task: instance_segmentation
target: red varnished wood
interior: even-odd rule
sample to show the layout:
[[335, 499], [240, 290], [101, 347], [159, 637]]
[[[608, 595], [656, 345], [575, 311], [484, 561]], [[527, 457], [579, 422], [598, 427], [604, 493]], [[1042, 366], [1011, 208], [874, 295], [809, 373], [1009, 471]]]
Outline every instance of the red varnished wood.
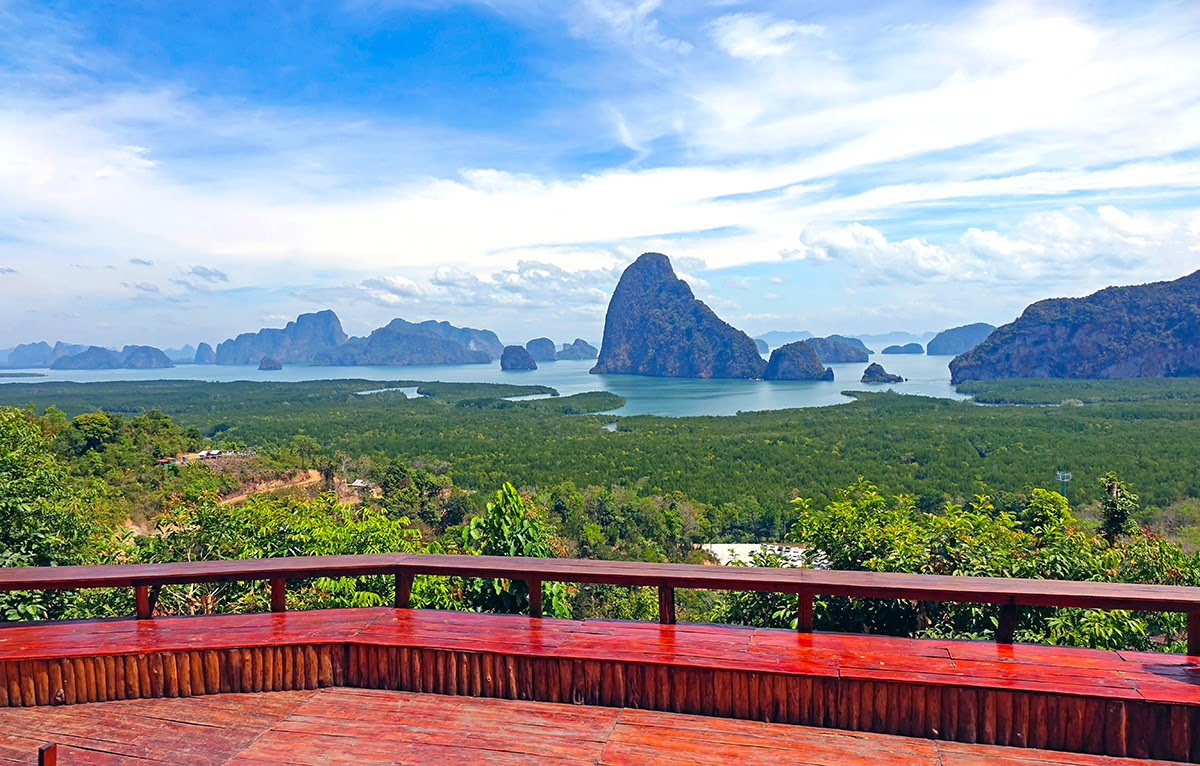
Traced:
[[323, 576], [358, 576], [388, 574], [441, 575], [679, 588], [787, 592], [936, 601], [996, 603], [1023, 606], [1079, 607], [1199, 613], [1200, 587], [976, 577], [805, 569], [782, 569], [632, 562], [429, 554], [390, 553], [358, 556], [335, 556], [73, 567], [16, 567], [0, 569], [0, 590], [30, 590], [120, 587], [247, 580], [294, 579]]
[[265, 694], [132, 701], [41, 710], [0, 709], [0, 763], [30, 763], [38, 745], [53, 737], [59, 744], [64, 763], [117, 764], [146, 763], [185, 763], [199, 766], [289, 764], [293, 766], [377, 762], [397, 764], [474, 763], [530, 766], [534, 764], [598, 764], [611, 766], [737, 763], [746, 766], [785, 766], [789, 764], [856, 766], [902, 763], [917, 766], [1132, 766], [1136, 763], [1165, 766], [1165, 762], [960, 743], [640, 710], [493, 699], [450, 697], [400, 691], [338, 688]]
[[[1200, 663], [1181, 655], [1113, 652], [1036, 645], [914, 639], [690, 624], [669, 625], [601, 620], [577, 621], [520, 616], [374, 608], [195, 617], [167, 617], [145, 622], [131, 619], [48, 623], [13, 623], [0, 628], [0, 663], [188, 652], [193, 654], [233, 647], [255, 650], [291, 646], [354, 645], [566, 659], [593, 660], [834, 678], [918, 683], [932, 685], [1076, 694], [1098, 698], [1200, 705]], [[89, 693], [84, 666], [71, 665], [76, 697]], [[174, 677], [166, 669], [160, 683], [180, 686], [178, 665]], [[202, 679], [203, 666], [193, 669], [189, 662], [186, 675], [190, 682]], [[136, 675], [124, 676], [126, 684], [142, 683]], [[280, 672], [295, 677], [294, 669], [280, 665]], [[329, 657], [327, 674], [333, 674], [333, 657]], [[14, 679], [8, 679], [7, 689], [15, 689]], [[262, 659], [263, 675], [270, 663]]]

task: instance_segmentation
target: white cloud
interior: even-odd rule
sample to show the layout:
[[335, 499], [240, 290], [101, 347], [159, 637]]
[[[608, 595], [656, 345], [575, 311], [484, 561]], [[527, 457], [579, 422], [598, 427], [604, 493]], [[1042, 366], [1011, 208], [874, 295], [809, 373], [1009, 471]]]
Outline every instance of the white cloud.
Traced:
[[[697, 292], [712, 292], [703, 272], [793, 257], [871, 283], [1019, 282], [1027, 294], [1051, 280], [1065, 289], [1184, 273], [1200, 265], [1200, 103], [1194, 97], [1200, 77], [1200, 12], [1184, 4], [1117, 18], [1008, 1], [935, 14], [914, 5], [911, 22], [866, 27], [854, 14], [786, 20], [750, 3], [729, 9], [634, 0], [586, 0], [565, 10], [533, 2], [501, 3], [509, 14], [551, 14], [610, 57], [597, 72], [563, 74], [570, 86], [600, 93], [580, 111], [545, 109], [537, 125], [567, 125], [588, 158], [623, 145], [639, 155], [625, 166], [522, 164], [504, 152], [516, 143], [538, 155], [540, 138], [429, 126], [427, 132], [361, 115], [200, 99], [180, 83], [79, 77], [120, 63], [95, 60], [60, 29], [54, 44], [29, 45], [29, 60], [43, 73], [0, 71], [0, 212], [5, 224], [0, 273], [19, 272], [22, 302], [52, 301], [67, 293], [102, 302], [128, 299], [129, 289], [97, 277], [103, 265], [165, 265], [186, 278], [160, 282], [163, 296], [214, 300], [225, 291], [269, 286], [276, 296], [338, 296], [365, 306], [428, 312], [480, 306], [551, 308], [576, 301], [595, 316], [621, 267], [643, 250], [665, 251]], [[436, 157], [418, 172], [399, 172], [387, 157]], [[190, 161], [189, 148], [213, 146], [229, 151]], [[806, 288], [799, 278], [776, 292], [790, 298]], [[441, 151], [459, 143], [479, 148], [474, 154]], [[649, 86], [628, 72], [649, 68]]]
[[1008, 233], [969, 227], [956, 240], [945, 245], [932, 244], [916, 237], [893, 242], [873, 227], [857, 223], [845, 225], [809, 225], [802, 233], [799, 246], [788, 252], [790, 258], [832, 264], [849, 269], [858, 283], [907, 285], [946, 282], [1010, 285], [1019, 283], [1064, 284], [1075, 283], [1091, 289], [1105, 285], [1176, 278], [1197, 268], [1197, 247], [1200, 243], [1200, 214], [1132, 215], [1107, 204], [1093, 211], [1075, 208], [1029, 214]]
[[718, 47], [730, 55], [738, 58], [757, 59], [783, 55], [791, 51], [803, 38], [824, 35], [824, 27], [813, 24], [801, 24], [788, 20], [779, 20], [763, 13], [740, 13], [720, 17], [712, 24], [711, 33]]
[[661, 0], [581, 0], [568, 7], [573, 29], [577, 34], [587, 37], [598, 35], [606, 42], [614, 43], [632, 48], [651, 48], [673, 54], [686, 54], [692, 50], [692, 44], [663, 33], [655, 14], [661, 4]]

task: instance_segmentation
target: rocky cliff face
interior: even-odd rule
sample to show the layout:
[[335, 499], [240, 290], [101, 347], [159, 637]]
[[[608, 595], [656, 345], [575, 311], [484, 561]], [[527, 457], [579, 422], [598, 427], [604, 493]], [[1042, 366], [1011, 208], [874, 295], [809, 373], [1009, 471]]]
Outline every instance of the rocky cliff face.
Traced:
[[282, 370], [282, 364], [277, 360], [270, 357], [264, 357], [259, 363], [258, 369], [261, 371], [275, 371]]
[[412, 323], [398, 318], [391, 321], [386, 327], [396, 330], [429, 335], [460, 344], [469, 351], [481, 351], [488, 355], [487, 361], [498, 358], [505, 348], [493, 331], [455, 326], [445, 321], [428, 320], [418, 323]]
[[903, 382], [903, 377], [898, 375], [888, 373], [879, 363], [871, 363], [865, 370], [860, 380], [863, 383], [894, 383]]
[[500, 365], [502, 370], [514, 371], [531, 370], [536, 370], [537, 366], [536, 361], [526, 348], [514, 345], [505, 347], [502, 352], [500, 359]]
[[194, 362], [196, 364], [216, 364], [216, 354], [212, 347], [207, 342], [201, 342], [197, 347]]
[[469, 349], [455, 341], [419, 330], [413, 330], [408, 322], [398, 325], [394, 322], [373, 332], [366, 338], [351, 338], [347, 343], [314, 356], [313, 363], [340, 366], [376, 365], [380, 366], [401, 365], [469, 364], [489, 363], [492, 358], [486, 351]]
[[564, 344], [563, 348], [557, 352], [556, 357], [559, 360], [583, 360], [596, 359], [600, 351], [582, 339], [577, 338], [570, 344]]
[[865, 362], [869, 360], [869, 353], [861, 343], [853, 344], [841, 336], [833, 335], [826, 338], [812, 338], [805, 341], [816, 353], [820, 361], [824, 363]]
[[528, 341], [525, 347], [534, 360], [539, 362], [548, 361], [555, 361], [557, 357], [557, 350], [554, 342], [547, 338], [535, 338]]
[[832, 368], [825, 368], [808, 341], [797, 341], [775, 349], [771, 355], [765, 371], [762, 377], [767, 380], [834, 380], [834, 374]]
[[92, 346], [79, 353], [61, 357], [51, 364], [51, 369], [66, 370], [129, 369], [154, 369], [169, 368], [175, 366], [162, 350], [148, 346], [126, 346], [121, 352], [96, 346]]
[[926, 346], [926, 354], [931, 355], [943, 355], [954, 356], [967, 352], [983, 341], [996, 328], [992, 325], [985, 323], [975, 323], [945, 330], [937, 334]]
[[645, 253], [625, 270], [614, 292], [607, 311], [602, 346], [593, 373], [629, 374], [665, 377], [726, 378], [761, 378], [767, 366], [751, 338], [723, 321], [708, 307], [694, 296], [689, 286], [676, 276], [667, 257], [656, 253]]
[[16, 368], [37, 368], [48, 367], [56, 360], [64, 357], [81, 353], [86, 350], [87, 346], [70, 344], [59, 341], [53, 346], [43, 341], [34, 343], [21, 344], [12, 349], [4, 366]]
[[1018, 377], [1061, 378], [1107, 378], [1200, 376], [1200, 271], [1178, 280], [1125, 287], [1111, 287], [1083, 298], [1042, 300], [1029, 306], [1016, 321], [996, 329], [974, 349], [954, 358], [950, 363], [952, 382]]
[[173, 361], [159, 348], [148, 346], [126, 346], [122, 352], [121, 367], [129, 369], [158, 369], [174, 367]]
[[[456, 327], [446, 322], [429, 321], [414, 323], [397, 318], [365, 337], [346, 337], [336, 313], [327, 310], [302, 315], [282, 329], [263, 329], [256, 333], [247, 333], [219, 344], [213, 358], [213, 364], [257, 364], [266, 356], [285, 364], [316, 364], [346, 366], [365, 365], [409, 365], [487, 363], [500, 354], [502, 347], [492, 331]], [[203, 363], [205, 343], [197, 350], [197, 363]]]
[[312, 362], [317, 354], [331, 350], [348, 341], [336, 314], [331, 309], [318, 312], [300, 315], [294, 322], [289, 322], [284, 329], [263, 329], [256, 333], [246, 333], [218, 344], [215, 355], [217, 364], [256, 364], [264, 357], [271, 357], [283, 363], [307, 364]]

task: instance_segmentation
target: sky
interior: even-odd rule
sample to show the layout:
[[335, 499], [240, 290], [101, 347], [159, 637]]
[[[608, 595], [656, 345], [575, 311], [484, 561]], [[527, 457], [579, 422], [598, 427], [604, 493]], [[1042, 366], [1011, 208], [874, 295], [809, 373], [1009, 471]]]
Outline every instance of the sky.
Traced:
[[755, 335], [772, 329], [855, 334], [934, 330], [977, 321], [1005, 324], [1039, 298], [1083, 295], [1105, 286], [1176, 278], [1200, 268], [1200, 2], [789, 2], [722, 0], [393, 0], [144, 2], [0, 0], [0, 347], [42, 339], [102, 345], [212, 343], [323, 308], [335, 309], [349, 334], [364, 334], [395, 317], [491, 328], [504, 340], [600, 338], [608, 299], [623, 268], [644, 251], [661, 251], [722, 318]]

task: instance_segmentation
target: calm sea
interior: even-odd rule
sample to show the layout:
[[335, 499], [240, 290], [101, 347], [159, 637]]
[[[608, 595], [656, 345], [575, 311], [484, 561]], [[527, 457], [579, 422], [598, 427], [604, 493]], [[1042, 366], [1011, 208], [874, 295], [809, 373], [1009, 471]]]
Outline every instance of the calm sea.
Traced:
[[352, 378], [383, 381], [402, 380], [539, 384], [553, 387], [563, 395], [600, 390], [608, 390], [627, 398], [627, 404], [613, 414], [624, 415], [651, 414], [667, 416], [730, 415], [746, 411], [834, 405], [850, 401], [843, 390], [894, 390], [901, 393], [947, 398], [963, 399], [951, 386], [948, 367], [949, 357], [877, 354], [871, 357], [890, 372], [907, 378], [902, 384], [870, 385], [858, 383], [866, 363], [834, 364], [835, 380], [794, 382], [684, 379], [589, 374], [593, 361], [561, 361], [540, 363], [538, 370], [523, 372], [500, 371], [498, 363], [480, 365], [384, 366], [337, 367], [288, 365], [279, 371], [259, 371], [256, 366], [224, 365], [181, 365], [171, 369], [70, 371], [32, 370], [46, 375], [38, 378], [0, 378], [0, 383], [69, 381], [82, 382], [176, 379], [215, 381], [302, 381]]

